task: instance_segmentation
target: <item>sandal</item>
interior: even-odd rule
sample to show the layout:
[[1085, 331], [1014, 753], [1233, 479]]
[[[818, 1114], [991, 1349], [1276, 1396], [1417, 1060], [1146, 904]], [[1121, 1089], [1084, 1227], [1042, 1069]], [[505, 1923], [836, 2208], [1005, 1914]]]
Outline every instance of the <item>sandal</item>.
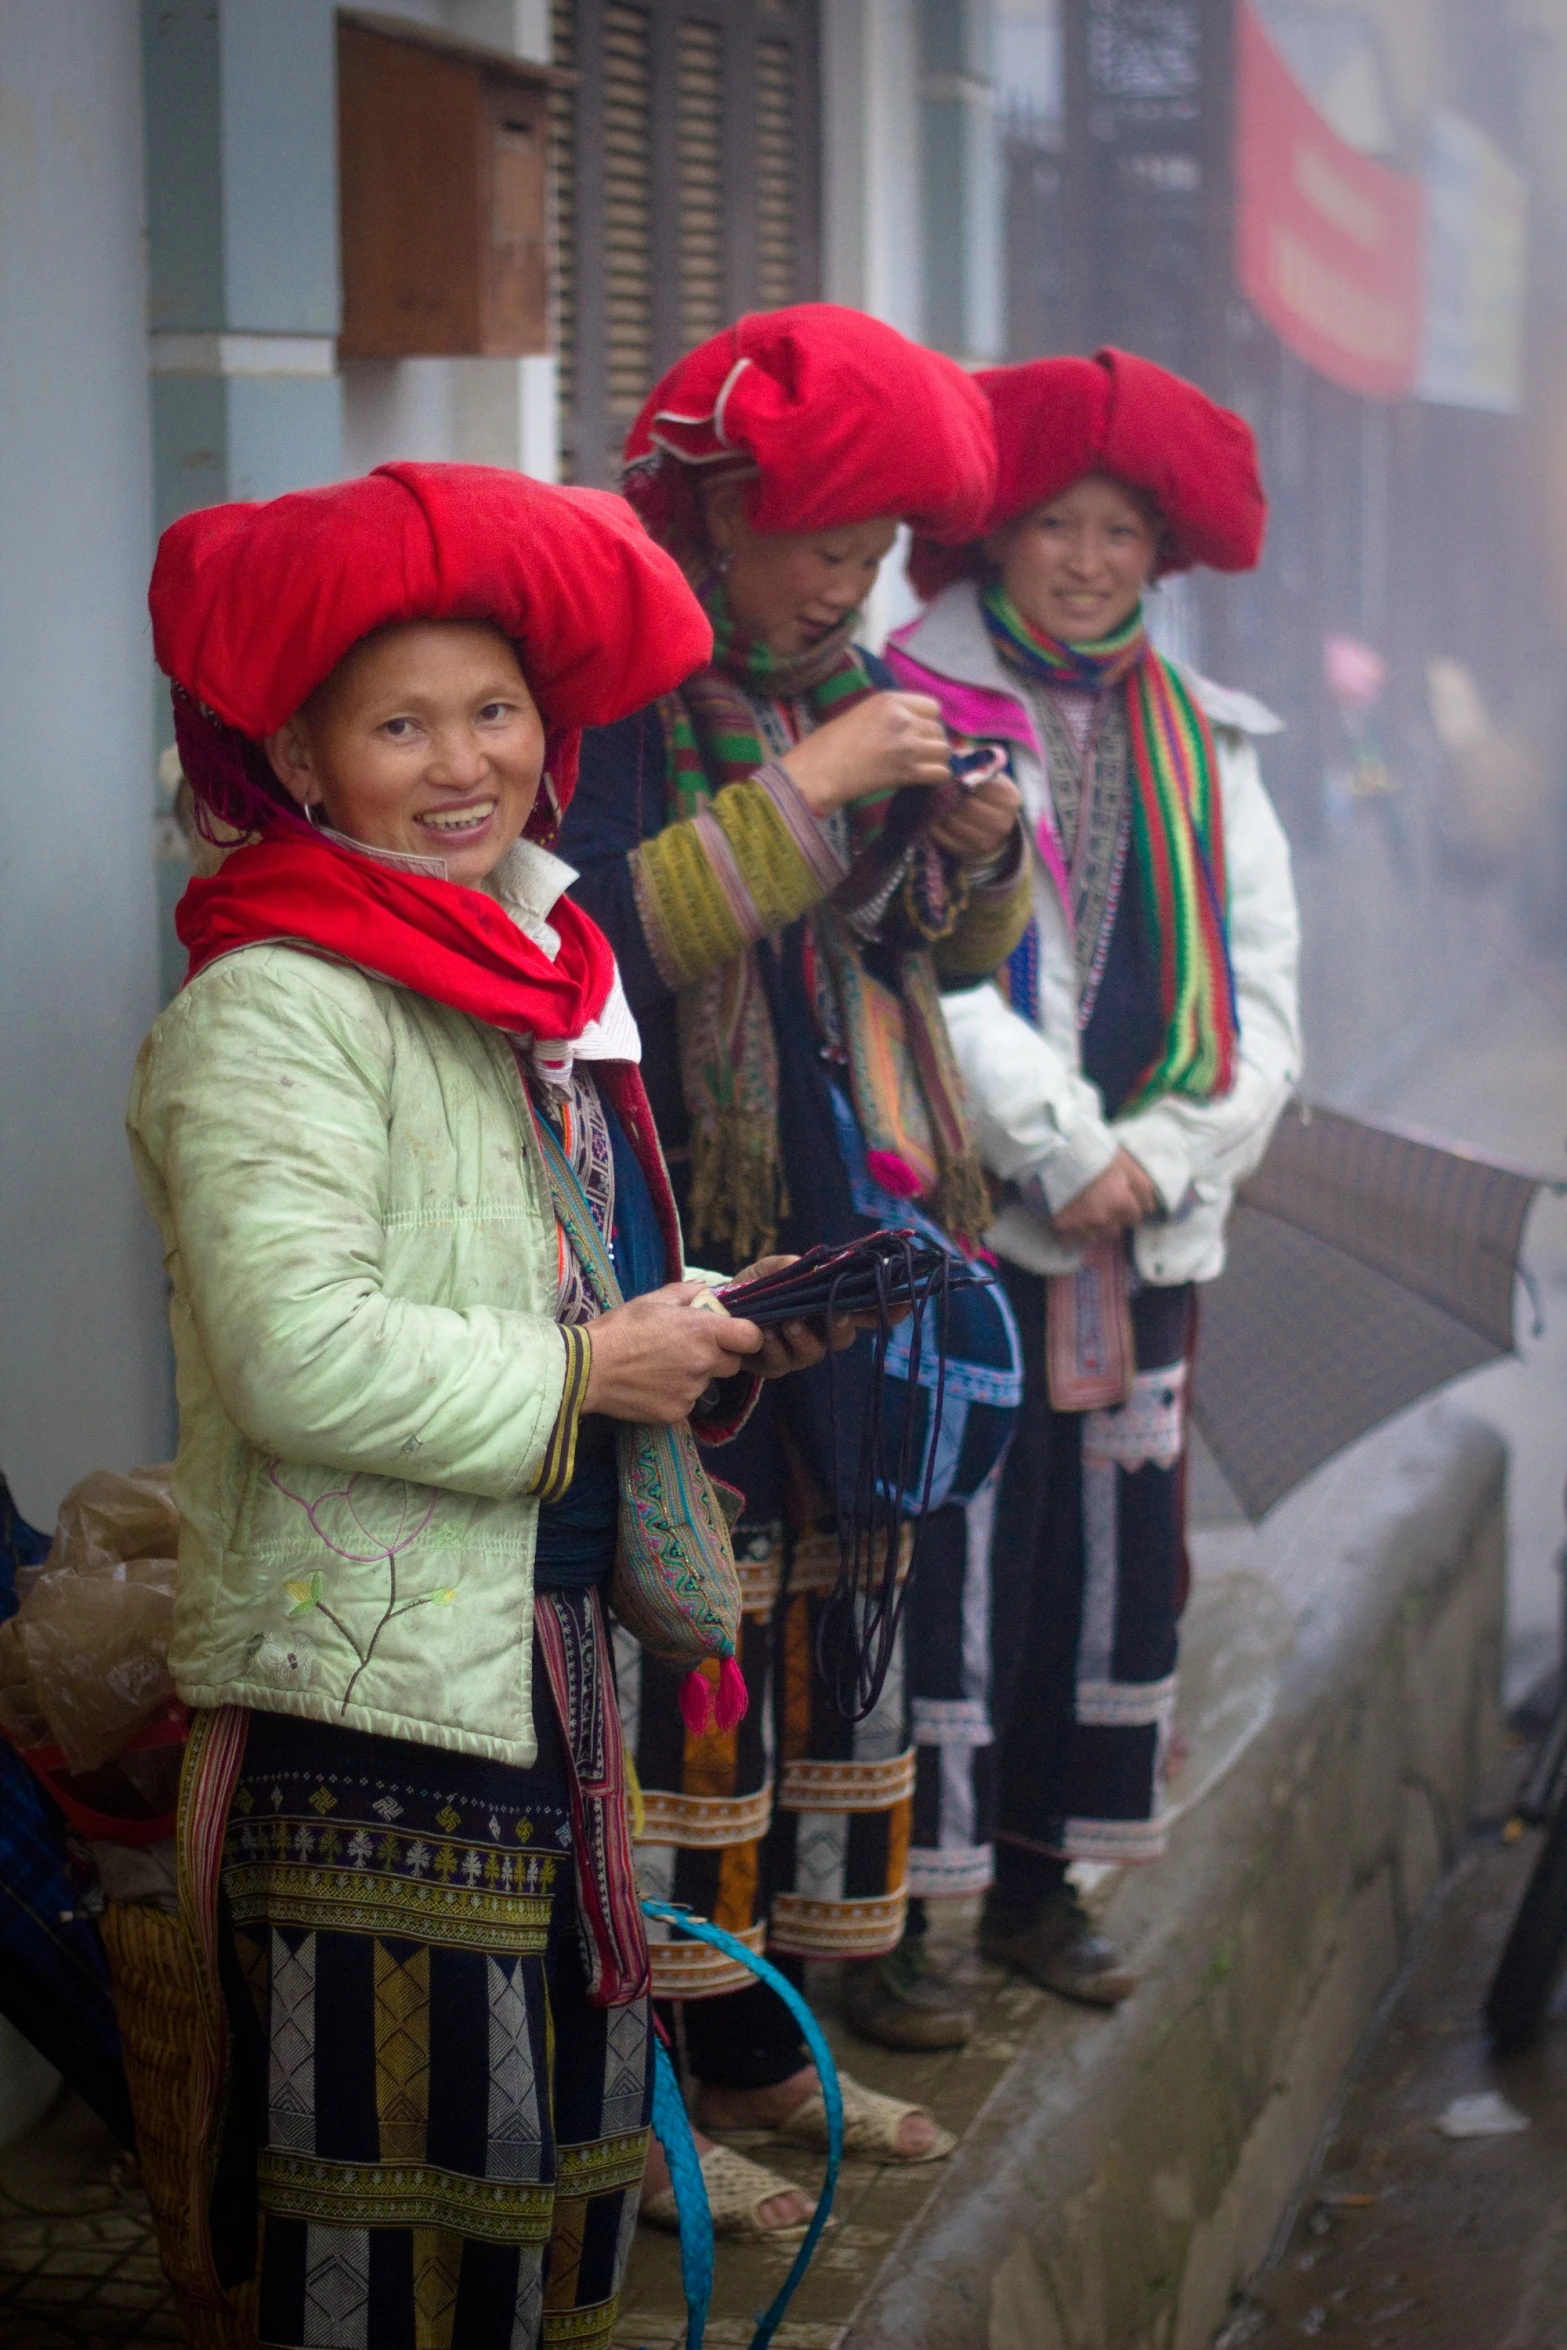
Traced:
[[[838, 2076], [843, 2103], [844, 2152], [865, 2155], [877, 2160], [913, 2164], [945, 2159], [956, 2148], [956, 2137], [937, 2124], [929, 2109], [870, 2089], [843, 2071]], [[771, 2133], [780, 2141], [825, 2154], [828, 2140], [825, 2102], [818, 2088]], [[921, 2115], [936, 2128], [933, 2146], [913, 2156], [900, 2150], [899, 2135], [901, 2124], [911, 2114]]]
[[[720, 2144], [700, 2155], [700, 2166], [707, 2191], [715, 2239], [772, 2244], [798, 2243], [804, 2239], [809, 2223], [770, 2227], [759, 2218], [761, 2205], [786, 2192], [812, 2200], [807, 2190]], [[673, 2186], [642, 2200], [639, 2217], [668, 2232], [678, 2232], [678, 2208]], [[836, 2227], [836, 2220], [829, 2217], [828, 2228]]]

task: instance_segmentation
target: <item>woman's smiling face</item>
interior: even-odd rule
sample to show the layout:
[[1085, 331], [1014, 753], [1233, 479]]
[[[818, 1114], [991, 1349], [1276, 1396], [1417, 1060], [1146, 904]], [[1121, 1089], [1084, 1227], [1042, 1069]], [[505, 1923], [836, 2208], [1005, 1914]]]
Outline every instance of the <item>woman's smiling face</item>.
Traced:
[[446, 860], [448, 879], [470, 887], [482, 881], [520, 837], [536, 800], [544, 763], [545, 728], [508, 639], [485, 622], [428, 621], [386, 627], [359, 642], [266, 748], [277, 778], [303, 808], [319, 807], [330, 827], [369, 847]]
[[1160, 541], [1158, 522], [1148, 502], [1125, 485], [1104, 475], [1088, 474], [1058, 496], [1024, 513], [985, 542], [985, 553], [996, 568], [1007, 597], [1033, 626], [1069, 644], [1088, 643], [1112, 633], [1133, 614], [1157, 564]]

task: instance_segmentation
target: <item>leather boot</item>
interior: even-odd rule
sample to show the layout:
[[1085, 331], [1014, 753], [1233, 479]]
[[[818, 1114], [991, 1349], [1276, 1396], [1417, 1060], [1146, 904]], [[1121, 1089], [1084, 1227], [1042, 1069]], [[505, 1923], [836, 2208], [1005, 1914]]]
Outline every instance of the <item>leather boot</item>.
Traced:
[[838, 1995], [841, 2020], [859, 2036], [893, 2050], [925, 2051], [963, 2047], [974, 2028], [972, 2009], [928, 1968], [923, 1937], [907, 1935], [897, 1949], [883, 1958], [845, 1962]]
[[1084, 2004], [1107, 2007], [1121, 2004], [1136, 1988], [1137, 1978], [1126, 1966], [1116, 1945], [1096, 1933], [1075, 1889], [1064, 1884], [1033, 1911], [1024, 1912], [987, 1900], [980, 1927], [980, 1947], [983, 1957], [1012, 1968], [1037, 1987]]

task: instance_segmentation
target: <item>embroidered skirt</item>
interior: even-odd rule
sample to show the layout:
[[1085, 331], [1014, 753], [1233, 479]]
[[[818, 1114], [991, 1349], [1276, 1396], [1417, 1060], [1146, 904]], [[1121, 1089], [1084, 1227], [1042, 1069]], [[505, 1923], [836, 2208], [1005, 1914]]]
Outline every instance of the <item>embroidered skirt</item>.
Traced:
[[1161, 1758], [1174, 1706], [1178, 1615], [1185, 1582], [1184, 1465], [1187, 1387], [1194, 1330], [1194, 1289], [1142, 1287], [1131, 1301], [1137, 1365], [1132, 1398], [1119, 1409], [1067, 1414], [1050, 1407], [1045, 1374], [1045, 1282], [1010, 1265], [1003, 1269], [1029, 1368], [1019, 1432], [1001, 1476], [993, 1558], [992, 1702], [996, 1731], [998, 1879], [1005, 1891], [1008, 1851], [1121, 1863], [1157, 1859], [1166, 1845], [1156, 1803]]
[[[904, 1927], [915, 1758], [907, 1736], [901, 1635], [885, 1688], [870, 1718], [855, 1725], [839, 1715], [814, 1664], [817, 1623], [839, 1570], [836, 1533], [788, 1536], [782, 1526], [745, 1518], [734, 1531], [743, 1607], [740, 1659], [751, 1702], [737, 1730], [696, 1736], [685, 1729], [677, 1704], [679, 1679], [616, 1629], [615, 1650], [622, 1716], [642, 1787], [635, 1865], [644, 1896], [688, 1904], [754, 1949], [786, 1958], [870, 1956], [894, 1948]], [[650, 1934], [653, 1991], [659, 1997], [699, 1999], [748, 1988], [755, 1979], [723, 1954], [653, 1929]]]
[[916, 1769], [908, 1885], [911, 1898], [973, 1896], [988, 1890], [994, 1875], [994, 1750], [991, 1711], [991, 1556], [1001, 1472], [998, 1466], [971, 1502], [935, 1511], [923, 1532], [906, 1615], [909, 1710]]
[[[590, 2005], [574, 1863], [581, 1818], [544, 1654], [536, 1648], [537, 1765], [530, 1771], [284, 1716], [250, 1715], [222, 1847], [220, 1956], [231, 2035], [229, 2116], [214, 2198], [214, 2233], [232, 2275], [260, 2226], [259, 2342], [363, 2350], [438, 2343], [453, 2350], [609, 2345], [638, 2204], [652, 2087], [648, 2000]], [[590, 1603], [583, 1593], [554, 1604], [574, 1620]], [[597, 1646], [584, 1616], [582, 1655]]]

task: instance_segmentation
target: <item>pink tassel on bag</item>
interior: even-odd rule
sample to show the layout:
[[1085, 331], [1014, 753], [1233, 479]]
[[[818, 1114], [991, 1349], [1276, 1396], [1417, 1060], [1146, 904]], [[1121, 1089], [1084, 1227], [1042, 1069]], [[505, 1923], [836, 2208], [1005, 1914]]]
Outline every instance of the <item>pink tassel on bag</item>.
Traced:
[[734, 1730], [748, 1709], [748, 1692], [736, 1659], [732, 1653], [722, 1660], [716, 1686], [703, 1665], [693, 1669], [682, 1684], [679, 1701], [682, 1719], [689, 1734], [696, 1737]]
[[722, 1660], [715, 1704], [716, 1727], [723, 1733], [736, 1728], [748, 1710], [748, 1693], [742, 1672], [735, 1656], [731, 1654]]
[[917, 1173], [900, 1153], [872, 1148], [866, 1155], [867, 1171], [874, 1182], [898, 1198], [918, 1198], [926, 1187]]

